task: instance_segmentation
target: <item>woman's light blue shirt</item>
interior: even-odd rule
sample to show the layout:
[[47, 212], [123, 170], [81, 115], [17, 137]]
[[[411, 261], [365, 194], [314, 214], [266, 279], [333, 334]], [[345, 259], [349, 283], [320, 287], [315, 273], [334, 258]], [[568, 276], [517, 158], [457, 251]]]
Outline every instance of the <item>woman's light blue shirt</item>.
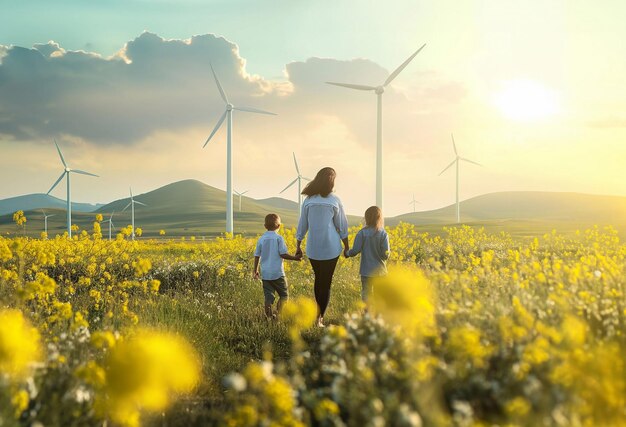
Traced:
[[337, 196], [332, 193], [325, 197], [318, 195], [310, 196], [305, 199], [303, 203], [296, 236], [297, 240], [302, 241], [308, 232], [306, 251], [308, 257], [317, 260], [324, 260], [333, 259], [339, 256], [342, 252], [342, 244], [341, 240], [348, 237], [348, 225], [347, 218], [340, 200]]

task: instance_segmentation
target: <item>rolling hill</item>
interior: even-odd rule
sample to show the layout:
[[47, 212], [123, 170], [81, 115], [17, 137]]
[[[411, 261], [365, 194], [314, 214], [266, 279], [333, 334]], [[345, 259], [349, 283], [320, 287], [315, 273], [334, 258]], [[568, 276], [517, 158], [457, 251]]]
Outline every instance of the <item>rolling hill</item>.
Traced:
[[[43, 193], [37, 193], [33, 194], [25, 195], [0, 200], [0, 215], [11, 214], [19, 210], [28, 211], [38, 209], [65, 209], [66, 203], [65, 201]], [[92, 212], [104, 205], [100, 204], [72, 203], [72, 210], [78, 212]]]
[[[170, 184], [152, 191], [134, 196], [136, 200], [144, 203], [148, 206], [135, 205], [135, 225], [142, 228], [146, 237], [158, 236], [160, 230], [165, 230], [167, 236], [201, 236], [214, 237], [221, 234], [225, 227], [224, 208], [226, 200], [225, 192], [195, 180], [186, 180]], [[234, 223], [237, 233], [253, 235], [264, 231], [263, 225], [265, 214], [272, 212], [278, 213], [287, 227], [295, 226], [297, 219], [297, 204], [274, 197], [268, 201], [259, 201], [243, 196], [242, 201], [242, 211], [238, 212], [238, 197], [234, 201]], [[97, 210], [89, 213], [73, 212], [72, 219], [82, 229], [92, 230], [95, 214], [100, 213], [107, 219], [114, 212], [113, 223], [118, 227], [123, 227], [131, 223], [130, 210], [122, 211], [131, 199], [125, 198], [100, 206]], [[64, 209], [50, 209], [47, 213], [56, 215], [49, 219], [49, 235], [62, 234], [65, 230], [66, 213]], [[27, 234], [37, 237], [43, 228], [43, 215], [38, 211], [25, 211], [27, 221]], [[12, 221], [11, 213], [0, 217], [0, 230], [2, 234], [18, 232]], [[108, 225], [102, 224], [103, 234], [108, 237]], [[293, 207], [289, 209], [280, 206]]]
[[[552, 192], [528, 192], [521, 191], [491, 193], [475, 197], [461, 202], [461, 222], [473, 225], [484, 226], [491, 231], [506, 231], [515, 235], [535, 235], [553, 230], [566, 233], [591, 227], [595, 225], [604, 226], [610, 225], [615, 227], [626, 235], [626, 197]], [[455, 204], [440, 209], [406, 214], [386, 219], [386, 225], [396, 225], [401, 221], [415, 224], [425, 229], [439, 228], [443, 225], [454, 224], [456, 220]]]
[[[626, 197], [550, 192], [503, 192], [483, 195], [461, 202], [462, 221], [468, 225], [483, 226], [492, 232], [505, 231], [520, 237], [538, 235], [552, 230], [567, 233], [597, 225], [612, 225], [622, 232], [626, 232]], [[202, 236], [213, 237], [221, 234], [225, 226], [224, 209], [226, 198], [225, 192], [195, 180], [187, 180], [173, 183], [134, 197], [149, 206], [136, 206], [136, 226], [141, 227], [146, 237], [157, 237], [160, 230], [166, 230], [166, 237], [191, 236]], [[263, 218], [269, 211], [278, 213], [287, 227], [295, 226], [297, 218], [297, 203], [279, 198], [257, 200], [243, 196], [242, 201], [242, 212], [238, 212], [238, 197], [234, 201], [235, 210], [234, 215], [236, 233], [251, 235], [263, 232]], [[455, 206], [451, 205], [435, 210], [406, 214], [386, 219], [386, 224], [392, 226], [402, 221], [415, 224], [420, 230], [440, 233], [443, 226], [455, 223]], [[120, 228], [130, 223], [130, 211], [121, 212], [130, 200], [126, 198], [101, 206], [94, 212], [73, 212], [73, 222], [83, 229], [91, 230], [95, 214], [102, 213], [106, 217], [114, 211], [113, 223]], [[56, 216], [49, 218], [49, 235], [62, 234], [65, 228], [65, 210], [61, 208], [48, 208], [47, 212]], [[27, 210], [27, 233], [35, 238], [43, 228], [43, 217], [40, 211]], [[16, 233], [17, 229], [12, 222], [11, 214], [0, 216], [0, 233]], [[349, 216], [350, 225], [360, 224], [360, 217]], [[103, 225], [104, 235], [108, 234], [107, 226]]]

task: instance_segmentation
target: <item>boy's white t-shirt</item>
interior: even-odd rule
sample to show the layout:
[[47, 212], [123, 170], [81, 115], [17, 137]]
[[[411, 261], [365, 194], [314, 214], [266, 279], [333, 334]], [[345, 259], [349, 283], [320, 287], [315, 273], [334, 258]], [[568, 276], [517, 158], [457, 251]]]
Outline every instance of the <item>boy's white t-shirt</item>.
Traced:
[[276, 280], [285, 275], [284, 271], [282, 255], [288, 253], [288, 249], [286, 244], [284, 238], [275, 231], [266, 231], [259, 239], [256, 246], [255, 255], [260, 257], [261, 271], [261, 276], [263, 280]]

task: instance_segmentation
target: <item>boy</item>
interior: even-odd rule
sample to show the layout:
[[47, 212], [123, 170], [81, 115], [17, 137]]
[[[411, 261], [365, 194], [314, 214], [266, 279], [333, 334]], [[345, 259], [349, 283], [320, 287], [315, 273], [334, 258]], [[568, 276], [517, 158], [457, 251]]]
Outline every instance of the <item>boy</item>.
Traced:
[[294, 256], [290, 255], [283, 237], [277, 234], [277, 231], [281, 225], [280, 217], [276, 214], [271, 213], [265, 217], [265, 227], [268, 231], [263, 234], [259, 239], [256, 246], [254, 265], [254, 278], [259, 279], [259, 260], [261, 265], [261, 272], [265, 301], [265, 313], [268, 318], [275, 319], [276, 317], [272, 310], [272, 305], [275, 299], [274, 293], [278, 294], [280, 298], [277, 304], [277, 313], [280, 313], [283, 304], [288, 298], [288, 290], [283, 265], [283, 259], [298, 261], [302, 261], [302, 255]]

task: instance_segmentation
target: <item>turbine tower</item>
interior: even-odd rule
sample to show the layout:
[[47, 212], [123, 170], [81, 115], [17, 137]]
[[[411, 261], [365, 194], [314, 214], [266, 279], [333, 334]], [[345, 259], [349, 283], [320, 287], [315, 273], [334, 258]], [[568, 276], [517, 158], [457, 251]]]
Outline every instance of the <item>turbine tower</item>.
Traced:
[[234, 190], [234, 192], [239, 198], [239, 212], [243, 211], [242, 210], [242, 196], [248, 192], [249, 190], [242, 192], [241, 193], [236, 190]]
[[456, 219], [457, 223], [460, 223], [460, 213], [459, 190], [459, 165], [461, 161], [463, 161], [477, 165], [482, 166], [478, 163], [468, 159], [459, 156], [453, 135], [451, 133], [453, 147], [455, 155], [455, 159], [445, 168], [439, 173], [439, 176], [443, 174], [449, 168], [456, 164]]
[[377, 143], [376, 166], [376, 205], [382, 209], [383, 207], [383, 189], [382, 164], [383, 158], [382, 135], [382, 96], [386, 88], [427, 44], [424, 44], [394, 71], [390, 74], [382, 85], [375, 86], [330, 82], [325, 83], [357, 90], [368, 91], [373, 91], [377, 96]]
[[415, 199], [415, 195], [413, 193], [413, 198], [411, 202], [409, 202], [409, 205], [413, 204], [413, 213], [417, 212], [416, 211], [416, 204], [421, 203]]
[[108, 240], [110, 241], [112, 238], [112, 228], [116, 228], [115, 227], [112, 221], [112, 218], [115, 212], [113, 211], [111, 214], [109, 219], [104, 221], [104, 223], [108, 223], [109, 225], [109, 235]]
[[300, 216], [301, 210], [302, 194], [301, 196], [302, 188], [302, 180], [312, 181], [309, 178], [302, 176], [296, 158], [295, 153], [292, 153], [295, 167], [297, 173], [297, 177], [286, 187], [278, 194], [281, 194], [297, 182], [298, 184], [298, 216]]
[[72, 236], [71, 223], [71, 207], [70, 174], [75, 173], [97, 177], [99, 176], [85, 171], [72, 169], [68, 166], [58, 145], [55, 140], [54, 142], [64, 168], [63, 172], [47, 193], [48, 194], [57, 186], [64, 177], [66, 178], [67, 188], [67, 194], [66, 198], [67, 204], [67, 227], [68, 237], [71, 238]]
[[232, 160], [232, 124], [233, 110], [270, 115], [275, 115], [277, 114], [250, 107], [237, 107], [230, 103], [211, 64], [211, 69], [218, 89], [221, 97], [225, 103], [225, 110], [203, 146], [205, 147], [221, 126], [225, 119], [227, 119], [227, 166], [226, 189], [226, 232], [232, 235], [234, 231], [233, 226], [233, 211]]
[[48, 215], [46, 215], [45, 211], [42, 208], [42, 212], [44, 216], [44, 231], [47, 237], [48, 231], [48, 218], [56, 215], [52, 214]]
[[132, 192], [132, 188], [129, 187], [130, 191], [130, 201], [122, 211], [124, 211], [129, 207], [131, 207], [131, 224], [132, 228], [131, 239], [135, 241], [135, 209], [134, 205], [137, 204], [144, 206], [148, 206], [147, 205], [141, 202], [134, 200], [133, 194]]

